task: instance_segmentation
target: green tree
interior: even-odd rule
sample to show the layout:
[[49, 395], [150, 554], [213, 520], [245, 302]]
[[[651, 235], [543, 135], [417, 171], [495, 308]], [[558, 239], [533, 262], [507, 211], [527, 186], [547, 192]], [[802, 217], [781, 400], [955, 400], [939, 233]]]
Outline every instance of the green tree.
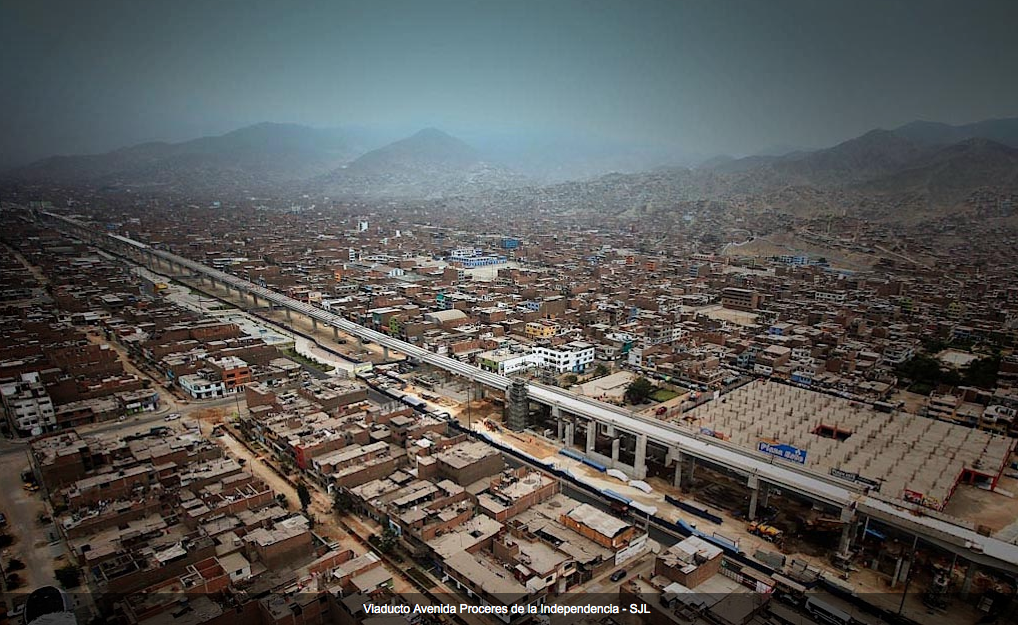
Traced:
[[609, 374], [609, 369], [602, 363], [598, 363], [594, 369], [593, 374], [594, 377], [601, 377], [605, 376]]
[[576, 384], [578, 380], [577, 376], [573, 374], [567, 374], [563, 379], [563, 387], [569, 387]]
[[334, 487], [333, 496], [333, 508], [336, 512], [343, 513], [350, 512], [353, 506], [353, 501], [346, 489], [338, 486]]
[[392, 528], [387, 526], [382, 534], [378, 536], [377, 545], [379, 550], [384, 553], [391, 553], [396, 547], [398, 540], [398, 536]]
[[79, 586], [81, 582], [81, 570], [77, 566], [71, 565], [67, 565], [55, 570], [54, 574], [60, 584], [66, 589], [74, 588]]
[[637, 377], [628, 387], [625, 394], [627, 400], [633, 404], [639, 404], [645, 402], [654, 391], [655, 389], [654, 385], [645, 377]]
[[985, 389], [993, 389], [996, 385], [998, 372], [1000, 367], [1000, 355], [982, 358], [973, 361], [968, 364], [964, 371], [964, 382], [968, 385], [979, 387]]
[[302, 510], [306, 511], [312, 500], [311, 494], [306, 485], [303, 482], [298, 484], [296, 491]]
[[923, 354], [918, 354], [908, 361], [898, 366], [895, 371], [899, 376], [910, 380], [912, 385], [924, 390], [936, 388], [939, 384], [954, 386], [962, 383], [961, 377], [956, 371], [943, 368], [936, 358]]

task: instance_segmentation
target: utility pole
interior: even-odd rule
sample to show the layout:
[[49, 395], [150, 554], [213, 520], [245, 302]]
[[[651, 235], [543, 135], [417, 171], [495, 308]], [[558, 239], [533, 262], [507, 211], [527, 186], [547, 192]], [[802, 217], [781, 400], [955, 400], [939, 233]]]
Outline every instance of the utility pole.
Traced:
[[900, 616], [903, 614], [904, 607], [907, 596], [909, 586], [913, 577], [913, 573], [916, 563], [916, 554], [919, 537], [917, 533], [914, 539], [909, 564], [909, 568], [907, 573], [902, 597], [897, 614]]

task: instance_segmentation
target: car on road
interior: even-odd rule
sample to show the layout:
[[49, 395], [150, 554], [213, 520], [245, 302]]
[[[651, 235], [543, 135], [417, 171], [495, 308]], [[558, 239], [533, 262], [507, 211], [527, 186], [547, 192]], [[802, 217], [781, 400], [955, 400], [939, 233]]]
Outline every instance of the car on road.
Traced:
[[179, 413], [172, 413], [168, 415], [167, 415], [165, 419], [168, 422], [177, 420], [181, 418], [181, 414]]
[[23, 489], [29, 492], [37, 492], [40, 488], [38, 485], [32, 482], [27, 482], [23, 485]]
[[612, 582], [618, 582], [624, 578], [627, 574], [626, 570], [621, 569], [616, 571], [609, 577]]

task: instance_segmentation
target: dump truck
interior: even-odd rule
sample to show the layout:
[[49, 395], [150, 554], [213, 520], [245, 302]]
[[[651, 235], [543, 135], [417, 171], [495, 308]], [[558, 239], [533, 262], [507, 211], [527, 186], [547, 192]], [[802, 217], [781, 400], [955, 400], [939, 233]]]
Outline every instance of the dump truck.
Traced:
[[773, 526], [759, 522], [752, 522], [747, 529], [751, 534], [761, 537], [770, 542], [777, 544], [781, 542], [783, 538], [783, 531]]

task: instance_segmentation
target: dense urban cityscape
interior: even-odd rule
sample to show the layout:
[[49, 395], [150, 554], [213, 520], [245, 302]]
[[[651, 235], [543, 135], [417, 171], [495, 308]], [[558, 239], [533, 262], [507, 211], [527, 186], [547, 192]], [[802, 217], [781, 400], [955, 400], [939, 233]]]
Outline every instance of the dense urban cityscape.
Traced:
[[[38, 146], [11, 126], [0, 176], [0, 620], [7, 623], [218, 624], [965, 624], [1014, 622], [1018, 605], [1018, 117], [956, 123], [878, 121], [826, 134], [756, 128], [753, 141], [785, 139], [790, 147], [756, 150], [640, 140], [492, 140], [465, 121], [462, 132], [412, 123], [390, 111], [398, 125], [329, 127], [263, 122], [167, 141], [88, 139], [62, 144], [39, 130]], [[363, 28], [388, 22], [340, 3], [299, 16], [340, 16]], [[653, 29], [652, 5], [666, 23], [701, 3], [648, 4], [640, 28]], [[468, 5], [462, 24], [497, 24], [491, 6]], [[985, 23], [1006, 24], [1007, 4], [987, 2], [976, 13]], [[22, 7], [9, 11], [20, 32], [48, 19]], [[111, 138], [129, 122], [94, 118]], [[408, 41], [406, 55], [445, 50]], [[641, 40], [622, 23], [618, 41]], [[954, 119], [985, 109], [958, 105]], [[978, 47], [968, 30], [956, 45]], [[781, 0], [797, 16], [808, 5]], [[122, 6], [101, 13], [117, 24]], [[543, 58], [521, 64], [538, 74]]]

